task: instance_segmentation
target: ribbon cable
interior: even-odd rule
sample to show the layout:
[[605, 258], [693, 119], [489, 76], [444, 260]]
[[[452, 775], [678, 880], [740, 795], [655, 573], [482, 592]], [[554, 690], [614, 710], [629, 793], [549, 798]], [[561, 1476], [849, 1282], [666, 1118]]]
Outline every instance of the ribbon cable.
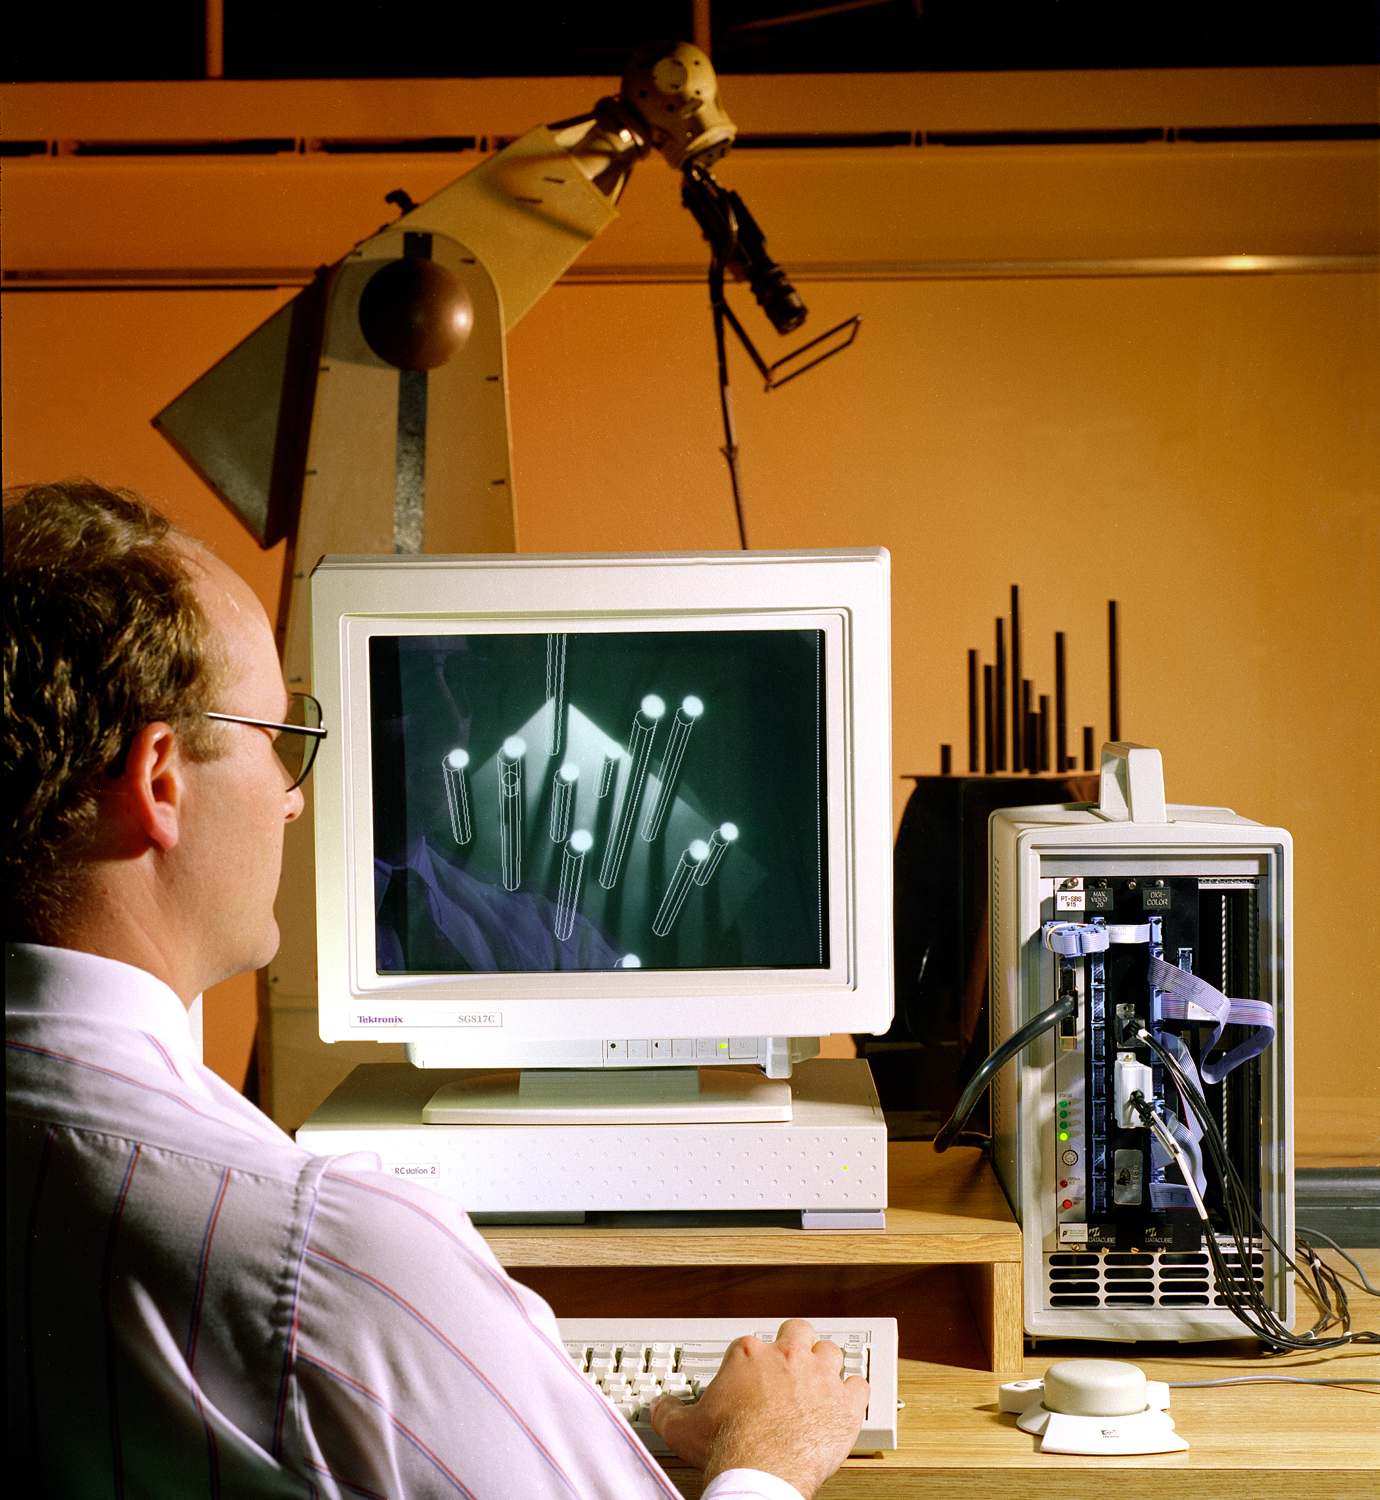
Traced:
[[[1203, 1062], [1200, 1076], [1208, 1083], [1218, 1083], [1237, 1066], [1264, 1051], [1274, 1039], [1276, 1027], [1273, 1007], [1269, 1001], [1230, 998], [1204, 980], [1152, 953], [1149, 959], [1148, 980], [1154, 994], [1155, 1025], [1164, 1020], [1212, 1022], [1214, 1030], [1204, 1056], [1216, 1046], [1227, 1023], [1254, 1027], [1252, 1034], [1223, 1056]], [[1043, 944], [1060, 956], [1075, 957], [1105, 951], [1112, 944], [1150, 944], [1154, 935], [1150, 924], [1105, 924], [1097, 920], [1093, 923], [1051, 922], [1044, 925]]]
[[[1044, 925], [1044, 945], [1060, 956], [1072, 957], [1105, 951], [1112, 944], [1151, 944], [1148, 973], [1157, 1038], [1201, 1092], [1202, 1082], [1219, 1083], [1235, 1067], [1261, 1053], [1273, 1042], [1276, 1028], [1273, 1007], [1268, 1001], [1229, 998], [1204, 980], [1160, 957], [1158, 933], [1150, 924], [1108, 924], [1096, 919], [1093, 923], [1051, 922]], [[1176, 1034], [1159, 1029], [1163, 1020], [1207, 1021], [1215, 1027], [1204, 1056], [1217, 1044], [1227, 1023], [1254, 1027], [1251, 1034], [1228, 1053], [1202, 1064], [1201, 1073], [1185, 1043]], [[1202, 1128], [1193, 1111], [1180, 1101], [1181, 1118], [1170, 1117], [1165, 1122], [1192, 1165], [1195, 1183], [1203, 1194], [1206, 1190], [1201, 1148]], [[1150, 1187], [1153, 1208], [1194, 1207], [1187, 1187], [1152, 1180]], [[1152, 1138], [1152, 1167], [1169, 1165], [1173, 1158], [1158, 1140]]]
[[[1153, 1025], [1160, 1043], [1173, 1057], [1201, 1094], [1203, 1080], [1218, 1084], [1237, 1066], [1264, 1051], [1274, 1039], [1276, 1029], [1273, 1008], [1268, 1001], [1229, 998], [1206, 981], [1152, 954], [1148, 974], [1158, 1020]], [[1186, 1141], [1184, 1122], [1171, 1119], [1168, 1123], [1172, 1134], [1193, 1161], [1195, 1181], [1202, 1193], [1205, 1189], [1201, 1166], [1202, 1128], [1193, 1112], [1181, 1098], [1179, 1107], [1193, 1141]], [[1182, 1038], [1160, 1028], [1160, 1020], [1209, 1021], [1214, 1027], [1200, 1071]], [[1191, 1207], [1190, 1194], [1171, 1183], [1150, 1183], [1152, 1207]], [[1228, 1022], [1256, 1028], [1237, 1047], [1213, 1060], [1207, 1057]], [[1166, 1165], [1170, 1158], [1157, 1141], [1152, 1141], [1152, 1165]]]
[[1052, 951], [1063, 956], [1073, 957], [1104, 951], [1112, 944], [1146, 944], [1151, 940], [1150, 924], [1108, 924], [1096, 918], [1092, 923], [1050, 922], [1045, 924], [1043, 934], [1044, 944]]
[[1218, 1083], [1237, 1066], [1264, 1051], [1274, 1039], [1276, 1030], [1273, 1006], [1267, 1001], [1229, 998], [1201, 978], [1159, 958], [1151, 957], [1149, 967], [1149, 983], [1160, 991], [1159, 1014], [1163, 1020], [1211, 1021], [1215, 1028], [1204, 1056], [1219, 1042], [1226, 1023], [1255, 1027], [1251, 1034], [1225, 1055], [1204, 1061], [1201, 1070], [1202, 1078], [1210, 1083]]

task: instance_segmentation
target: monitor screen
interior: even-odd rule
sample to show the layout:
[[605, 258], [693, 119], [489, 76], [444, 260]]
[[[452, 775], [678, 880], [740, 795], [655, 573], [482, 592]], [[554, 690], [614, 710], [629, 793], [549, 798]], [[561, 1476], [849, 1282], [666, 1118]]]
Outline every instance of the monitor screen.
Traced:
[[313, 684], [330, 728], [315, 769], [321, 1036], [406, 1042], [414, 1062], [439, 1066], [603, 1066], [676, 1061], [774, 1061], [779, 1072], [783, 1038], [886, 1029], [891, 1017], [889, 647], [886, 553], [871, 552], [670, 556], [325, 558], [313, 575]]
[[828, 964], [827, 749], [823, 733], [824, 639], [821, 630], [643, 630], [372, 636], [369, 656], [377, 969], [380, 974], [647, 969], [820, 968]]

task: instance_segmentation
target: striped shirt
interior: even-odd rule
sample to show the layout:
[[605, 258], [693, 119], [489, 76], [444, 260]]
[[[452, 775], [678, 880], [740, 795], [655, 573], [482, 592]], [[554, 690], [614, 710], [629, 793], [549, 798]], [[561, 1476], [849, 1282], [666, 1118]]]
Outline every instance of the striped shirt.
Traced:
[[[9, 1455], [29, 1494], [82, 1497], [474, 1497], [479, 1500], [591, 1497], [670, 1500], [678, 1494], [626, 1424], [568, 1363], [549, 1306], [505, 1274], [462, 1210], [423, 1187], [380, 1174], [372, 1157], [312, 1157], [199, 1062], [182, 1002], [146, 971], [74, 951], [13, 944], [6, 949]], [[799, 1500], [794, 1488], [771, 1475], [736, 1469], [713, 1480], [705, 1499]]]

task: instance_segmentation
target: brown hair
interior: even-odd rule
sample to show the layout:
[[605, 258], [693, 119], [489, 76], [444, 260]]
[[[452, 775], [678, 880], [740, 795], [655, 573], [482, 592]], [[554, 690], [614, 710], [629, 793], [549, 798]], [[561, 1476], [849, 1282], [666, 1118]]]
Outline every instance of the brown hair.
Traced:
[[63, 910], [81, 887], [80, 856], [96, 825], [102, 780], [121, 771], [130, 741], [144, 725], [162, 721], [174, 726], [193, 760], [214, 755], [217, 736], [200, 714], [210, 706], [219, 681], [205, 618], [172, 524], [135, 493], [77, 479], [7, 491], [4, 496], [4, 777], [12, 809], [5, 850], [6, 938], [51, 941]]

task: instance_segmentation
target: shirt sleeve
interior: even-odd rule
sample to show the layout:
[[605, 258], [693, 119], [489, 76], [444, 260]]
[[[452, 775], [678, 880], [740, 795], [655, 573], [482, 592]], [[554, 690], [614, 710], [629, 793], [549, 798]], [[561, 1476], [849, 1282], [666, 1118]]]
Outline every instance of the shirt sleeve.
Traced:
[[777, 1476], [761, 1471], [740, 1468], [723, 1471], [712, 1480], [703, 1492], [701, 1500], [803, 1500], [801, 1494], [792, 1484]]
[[[332, 1492], [410, 1499], [471, 1495], [486, 1500], [560, 1500], [679, 1500], [678, 1493], [627, 1423], [571, 1365], [548, 1304], [506, 1274], [458, 1205], [410, 1182], [317, 1158], [306, 1175], [315, 1175], [310, 1219], [286, 1299], [290, 1324], [278, 1426], [279, 1458]], [[765, 1489], [716, 1489], [716, 1495], [800, 1500], [794, 1488]]]

